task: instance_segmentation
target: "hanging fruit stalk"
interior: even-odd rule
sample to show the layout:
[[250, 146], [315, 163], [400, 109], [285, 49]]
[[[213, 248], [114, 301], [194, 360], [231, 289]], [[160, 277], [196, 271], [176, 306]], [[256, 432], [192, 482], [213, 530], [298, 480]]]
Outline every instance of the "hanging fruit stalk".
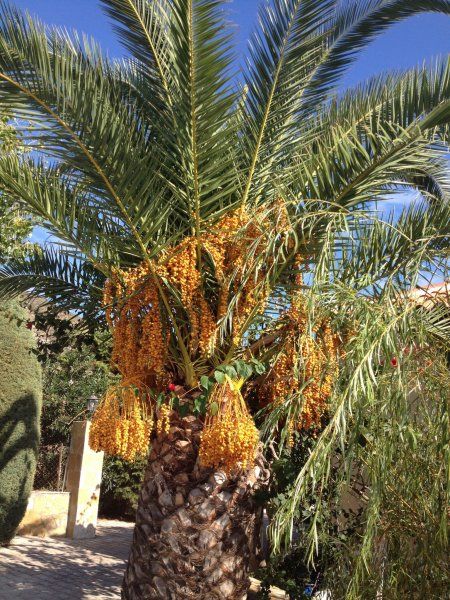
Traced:
[[[105, 284], [104, 297], [106, 316], [113, 338], [112, 364], [121, 376], [121, 383], [110, 389], [93, 418], [90, 446], [131, 460], [147, 451], [153, 427], [153, 413], [159, 414], [155, 432], [160, 435], [169, 431], [171, 407], [163, 405], [156, 410], [155, 399], [159, 393], [164, 392], [175, 374], [169, 358], [169, 343], [174, 333], [170, 325], [171, 319], [179, 314], [180, 303], [187, 316], [185, 330], [192, 362], [207, 359], [214, 351], [219, 322], [229, 307], [229, 293], [239, 293], [229, 331], [230, 353], [238, 346], [248, 320], [255, 312], [263, 309], [268, 294], [257, 287], [264, 276], [264, 267], [255, 270], [255, 276], [248, 277], [249, 267], [264, 242], [264, 223], [256, 225], [244, 211], [229, 213], [200, 238], [200, 246], [209, 256], [218, 290], [214, 306], [207, 297], [198, 264], [199, 239], [191, 236], [184, 239], [151, 264], [147, 261], [132, 269], [117, 270]], [[317, 426], [326, 408], [337, 366], [335, 340], [328, 321], [323, 320], [311, 335], [307, 333], [306, 307], [302, 291], [301, 258], [297, 256], [297, 267], [291, 304], [286, 316], [287, 323], [285, 344], [261, 389], [261, 396], [265, 402], [275, 405], [302, 388], [302, 407], [294, 424], [289, 424], [291, 436], [294, 429], [305, 429]], [[200, 448], [200, 460], [204, 466], [223, 468], [228, 473], [237, 468], [244, 469], [252, 464], [258, 441], [258, 432], [237, 384], [229, 379], [214, 390]], [[178, 296], [169, 296], [169, 310], [174, 311], [170, 319], [164, 312], [158, 283], [171, 286]], [[155, 281], [155, 272], [160, 281]]]
[[253, 466], [259, 439], [258, 431], [250, 414], [241, 393], [239, 384], [226, 377], [225, 382], [216, 386], [210, 398], [209, 411], [201, 437], [199, 456], [200, 464], [205, 467], [222, 468], [227, 475], [238, 469], [246, 469]]
[[302, 258], [300, 256], [295, 259], [297, 267], [291, 304], [286, 314], [286, 327], [283, 347], [276, 359], [261, 389], [261, 398], [264, 404], [271, 404], [274, 408], [288, 397], [295, 397], [299, 406], [294, 408], [295, 421], [288, 420], [288, 443], [292, 445], [294, 429], [298, 431], [318, 428], [325, 413], [332, 393], [333, 383], [337, 379], [339, 341], [337, 336], [332, 332], [330, 320], [325, 318], [320, 320], [312, 331], [308, 330], [307, 308], [304, 295], [302, 291], [303, 283], [301, 271]]
[[[188, 236], [153, 263], [144, 262], [132, 269], [122, 270], [117, 269], [105, 285], [104, 298], [106, 317], [113, 336], [112, 366], [122, 377], [121, 384], [110, 388], [94, 417], [91, 430], [91, 447], [132, 460], [137, 454], [146, 452], [150, 440], [152, 420], [144, 415], [144, 411], [151, 415], [155, 407], [147, 390], [151, 389], [155, 395], [165, 389], [172, 376], [168, 355], [170, 337], [173, 333], [168, 319], [164, 320], [159, 289], [153, 274], [177, 290], [189, 324], [189, 347], [192, 358], [210, 356], [214, 350], [218, 322], [226, 312], [231, 278], [236, 289], [243, 275], [242, 268], [248, 248], [260, 233], [254, 225], [248, 227], [245, 236], [237, 236], [249, 219], [247, 215], [233, 212], [224, 216], [211, 230], [200, 237], [200, 245], [211, 257], [219, 290], [217, 307], [210, 305], [205, 296], [197, 259], [199, 240]], [[234, 322], [237, 327], [252, 310], [255, 300], [248, 284], [244, 289]], [[157, 434], [167, 432], [170, 426], [170, 408], [164, 404], [158, 411]], [[246, 422], [251, 418], [245, 411], [241, 411]], [[172, 298], [172, 310], [177, 310]], [[143, 442], [142, 431], [147, 436]]]
[[153, 426], [153, 414], [147, 410], [136, 389], [130, 387], [116, 386], [110, 388], [101, 402], [93, 417], [90, 430], [89, 443], [91, 448], [96, 451], [102, 450], [111, 455], [116, 455], [133, 462], [138, 455], [143, 455], [147, 452], [148, 442]]

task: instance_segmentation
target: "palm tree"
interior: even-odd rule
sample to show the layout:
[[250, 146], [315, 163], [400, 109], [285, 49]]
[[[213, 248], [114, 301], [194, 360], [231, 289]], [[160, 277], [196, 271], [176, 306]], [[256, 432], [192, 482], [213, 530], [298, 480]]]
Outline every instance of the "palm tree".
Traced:
[[[270, 443], [290, 444], [297, 428], [313, 428], [321, 434], [291, 496], [272, 524], [275, 547], [291, 533], [292, 515], [310, 481], [325, 483], [333, 449], [351, 431], [355, 437], [360, 423], [346, 420], [362, 397], [375, 393], [370, 363], [377, 353], [394, 353], [411, 335], [442, 335], [435, 318], [419, 316], [398, 300], [399, 294], [444, 255], [450, 227], [446, 159], [450, 113], [450, 65], [444, 60], [430, 68], [376, 78], [339, 98], [335, 83], [368, 41], [394, 23], [424, 10], [450, 13], [449, 0], [365, 0], [343, 3], [332, 0], [274, 0], [263, 5], [240, 78], [234, 75], [234, 53], [224, 2], [217, 0], [101, 0], [130, 56], [122, 62], [110, 62], [94, 43], [45, 26], [3, 4], [0, 17], [0, 97], [27, 128], [26, 139], [33, 151], [24, 157], [0, 157], [1, 188], [38, 216], [58, 241], [26, 260], [11, 262], [0, 270], [3, 296], [27, 292], [98, 320], [103, 301], [114, 342], [112, 365], [122, 376], [122, 387], [111, 391], [99, 412], [94, 443], [124, 452], [112, 423], [130, 423], [129, 407], [143, 435], [128, 452], [143, 450], [153, 417], [158, 421], [140, 497], [133, 542], [123, 586], [123, 598], [244, 598], [248, 588], [248, 575], [257, 542], [258, 511], [253, 492], [268, 476], [248, 407], [255, 413], [264, 402], [274, 408], [258, 417]], [[396, 219], [381, 219], [374, 206], [387, 192], [412, 188], [426, 200]], [[344, 339], [336, 332], [350, 329], [358, 324], [343, 355]]]

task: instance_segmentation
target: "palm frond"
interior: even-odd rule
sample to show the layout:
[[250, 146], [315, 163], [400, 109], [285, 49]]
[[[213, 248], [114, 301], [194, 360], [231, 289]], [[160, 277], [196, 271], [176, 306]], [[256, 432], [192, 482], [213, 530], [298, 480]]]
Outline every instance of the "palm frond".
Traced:
[[[145, 80], [151, 92], [151, 100], [165, 126], [173, 124], [173, 118], [172, 107], [175, 100], [171, 74], [173, 59], [173, 50], [169, 33], [169, 4], [159, 0], [155, 0], [150, 3], [146, 0], [101, 0], [106, 13], [113, 19], [114, 28], [126, 48], [132, 55], [139, 71], [145, 74]], [[144, 94], [148, 98], [150, 94]]]
[[352, 230], [352, 234], [340, 246], [340, 252], [335, 261], [333, 278], [360, 290], [378, 285], [382, 288], [387, 278], [406, 281], [413, 285], [409, 274], [420, 272], [423, 276], [427, 269], [437, 268], [446, 261], [448, 245], [450, 241], [450, 202], [441, 203], [423, 202], [404, 208], [400, 215], [361, 221]]
[[[149, 153], [147, 132], [138, 129], [131, 109], [122, 103], [120, 87], [110, 75], [113, 71], [104, 66], [104, 61], [96, 49], [69, 39], [61, 32], [44, 28], [3, 5], [0, 20], [0, 78], [3, 82], [2, 95], [16, 115], [35, 124], [36, 149], [64, 163], [75, 174], [79, 173], [95, 194], [116, 207], [116, 211], [131, 230], [142, 254], [146, 255], [146, 247], [140, 230], [142, 209], [149, 210], [148, 198], [152, 196], [152, 186], [157, 175], [156, 168], [159, 163], [156, 147]], [[33, 139], [30, 134], [29, 145], [33, 148]]]
[[[380, 197], [383, 189], [395, 188], [402, 183], [413, 186], [429, 194], [433, 191], [443, 197], [448, 191], [447, 165], [444, 158], [448, 150], [448, 126], [450, 119], [450, 90], [448, 86], [448, 61], [435, 70], [414, 71], [398, 77], [372, 81], [345, 96], [343, 100], [333, 106], [317, 124], [310, 128], [310, 142], [299, 144], [297, 157], [299, 172], [289, 172], [291, 165], [287, 167], [286, 180], [299, 182], [288, 192], [295, 197], [320, 199], [346, 207], [361, 205], [368, 200]], [[369, 186], [363, 191], [359, 186], [362, 181]], [[282, 172], [279, 176], [281, 190], [284, 178]], [[435, 73], [441, 73], [444, 78], [438, 79]]]
[[231, 35], [226, 27], [225, 1], [220, 0], [177, 0], [172, 2], [171, 35], [174, 47], [174, 82], [177, 92], [177, 101], [175, 107], [176, 121], [183, 124], [177, 143], [182, 150], [181, 167], [183, 174], [180, 193], [184, 195], [187, 210], [191, 216], [191, 228], [199, 234], [203, 220], [211, 217], [232, 201], [236, 180], [233, 166], [234, 144], [235, 138], [228, 119], [234, 100], [234, 93], [231, 88], [230, 73], [232, 59], [231, 44]]
[[259, 29], [255, 32], [250, 50], [249, 66], [245, 79], [249, 91], [247, 100], [248, 118], [243, 137], [247, 142], [245, 152], [248, 161], [244, 168], [243, 198], [245, 203], [254, 184], [256, 197], [260, 194], [265, 183], [272, 184], [268, 176], [284, 158], [309, 121], [317, 113], [317, 107], [329, 100], [331, 87], [351, 62], [362, 45], [394, 23], [409, 16], [428, 9], [446, 13], [450, 12], [449, 0], [410, 2], [406, 5], [400, 1], [386, 3], [379, 0], [352, 3], [341, 7], [326, 0], [305, 2], [284, 0], [265, 4], [260, 12]]
[[301, 109], [299, 114], [304, 116], [315, 109], [318, 99], [328, 95], [338, 80], [355, 59], [361, 49], [372, 39], [394, 24], [421, 12], [440, 12], [444, 14], [450, 14], [450, 2], [446, 0], [416, 0], [406, 3], [401, 0], [394, 0], [387, 2], [383, 0], [352, 0], [348, 3], [338, 4], [326, 28], [326, 42], [321, 56], [309, 73], [307, 82], [304, 89]]
[[[406, 129], [415, 123], [420, 124], [422, 131], [438, 127], [438, 133], [442, 134], [441, 141], [445, 141], [448, 133], [448, 116], [440, 115], [439, 107], [445, 108], [450, 97], [450, 57], [445, 57], [434, 62], [431, 66], [416, 68], [401, 73], [389, 73], [374, 77], [356, 87], [348, 89], [342, 97], [332, 102], [319, 117], [318, 122], [309, 125], [319, 138], [334, 121], [351, 128], [365, 125], [371, 121], [394, 122]], [[437, 123], [430, 119], [421, 123], [431, 110], [438, 119]]]
[[32, 298], [40, 298], [51, 303], [54, 310], [59, 311], [69, 311], [73, 313], [80, 314], [87, 319], [99, 319], [101, 311], [102, 291], [105, 277], [82, 258], [50, 246], [38, 249], [24, 260], [12, 260], [0, 267], [0, 299], [5, 300], [21, 295], [26, 295]]
[[[243, 180], [242, 203], [246, 203], [251, 192], [255, 197], [259, 193], [269, 166], [275, 169], [277, 156], [285, 152], [284, 145], [292, 143], [293, 129], [293, 118], [297, 110], [305, 75], [315, 62], [323, 44], [322, 29], [330, 15], [334, 4], [333, 0], [283, 0], [263, 4], [260, 10], [258, 27], [251, 38], [249, 56], [244, 80], [248, 91], [245, 99], [246, 117], [244, 125], [243, 137], [245, 141], [245, 157], [247, 161], [243, 166]], [[269, 158], [270, 163], [265, 162]]]
[[42, 225], [61, 240], [73, 246], [87, 258], [104, 269], [109, 265], [119, 263], [119, 255], [123, 253], [139, 256], [139, 248], [129, 241], [133, 239], [125, 223], [96, 197], [92, 197], [91, 189], [75, 179], [74, 183], [69, 173], [57, 166], [46, 166], [40, 161], [21, 159], [15, 155], [0, 157], [0, 174], [2, 190], [12, 198], [24, 204], [29, 212], [42, 220]]

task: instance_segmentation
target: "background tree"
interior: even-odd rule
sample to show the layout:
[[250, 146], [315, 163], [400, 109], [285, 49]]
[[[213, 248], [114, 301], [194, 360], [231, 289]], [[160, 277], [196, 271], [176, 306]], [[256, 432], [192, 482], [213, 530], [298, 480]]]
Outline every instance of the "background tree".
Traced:
[[[10, 257], [18, 258], [23, 257], [34, 249], [38, 247], [27, 240], [32, 232], [33, 224], [20, 203], [12, 201], [10, 197], [6, 194], [0, 194], [0, 263], [7, 261]], [[0, 152], [3, 154], [22, 152], [24, 149], [20, 142], [20, 137], [15, 126], [11, 122], [11, 116], [4, 110], [3, 115], [0, 119]]]
[[[93, 335], [83, 328], [83, 323], [79, 322], [75, 328], [73, 322], [57, 317], [46, 311], [38, 314], [33, 327], [40, 329], [51, 327], [53, 335], [49, 342], [47, 337], [44, 344], [38, 344], [38, 358], [42, 364], [43, 374], [43, 397], [41, 423], [41, 442], [37, 469], [34, 486], [35, 489], [61, 489], [63, 481], [64, 459], [68, 453], [72, 422], [85, 418], [88, 398], [94, 394], [100, 399], [114, 379], [109, 370], [110, 336], [108, 332], [99, 328]], [[134, 519], [139, 491], [146, 460], [140, 457], [131, 463], [119, 457], [106, 455], [104, 461], [100, 497], [100, 514], [105, 517]], [[62, 460], [62, 470], [57, 469]]]
[[[315, 502], [307, 540], [310, 557], [314, 556], [333, 459], [338, 448], [343, 458], [337, 479], [341, 484], [347, 477], [368, 412], [374, 408], [387, 372], [374, 373], [380, 357], [400, 356], [402, 346], [446, 340], [446, 318], [415, 310], [404, 294], [424, 273], [444, 271], [449, 222], [447, 163], [450, 86], [448, 60], [431, 68], [378, 78], [336, 99], [335, 82], [369, 40], [393, 23], [425, 9], [450, 13], [449, 0], [336, 2], [329, 0], [276, 0], [263, 5], [242, 76], [242, 89], [231, 79], [232, 47], [223, 3], [215, 0], [104, 0], [104, 4], [132, 58], [122, 64], [110, 63], [94, 45], [45, 27], [5, 7], [0, 22], [0, 90], [13, 111], [35, 124], [34, 145], [39, 154], [23, 159], [8, 156], [0, 160], [0, 182], [5, 191], [24, 203], [65, 245], [8, 265], [0, 273], [4, 295], [30, 290], [91, 316], [97, 315], [103, 287], [105, 313], [113, 334], [112, 367], [121, 374], [122, 384], [109, 391], [94, 418], [92, 444], [129, 457], [145, 450], [153, 423], [157, 421], [138, 509], [134, 540], [123, 588], [123, 598], [241, 597], [246, 593], [257, 522], [253, 490], [265, 477], [261, 461], [252, 469], [258, 434], [249, 411], [269, 405], [259, 423], [267, 442], [290, 446], [299, 430], [315, 436], [313, 448], [271, 525], [275, 550], [291, 540], [293, 518], [300, 503], [312, 493]], [[358, 598], [363, 569], [374, 552], [381, 492], [386, 484], [385, 469], [372, 462], [371, 496], [351, 593]], [[395, 219], [379, 217], [373, 202], [404, 188], [413, 188], [424, 199]], [[400, 390], [385, 386], [385, 397], [403, 398], [408, 385], [400, 368]], [[388, 457], [391, 442], [379, 429], [373, 434]]]

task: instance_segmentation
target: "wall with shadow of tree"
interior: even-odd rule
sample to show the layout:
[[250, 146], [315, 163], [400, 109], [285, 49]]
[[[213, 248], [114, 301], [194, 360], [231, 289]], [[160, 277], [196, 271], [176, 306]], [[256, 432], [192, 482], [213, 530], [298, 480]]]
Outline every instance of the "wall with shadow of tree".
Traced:
[[41, 369], [36, 356], [34, 335], [27, 327], [27, 312], [16, 303], [10, 302], [0, 305], [0, 544], [7, 544], [11, 539], [25, 512], [29, 495], [32, 489], [39, 443], [39, 424], [42, 396], [42, 386]]

